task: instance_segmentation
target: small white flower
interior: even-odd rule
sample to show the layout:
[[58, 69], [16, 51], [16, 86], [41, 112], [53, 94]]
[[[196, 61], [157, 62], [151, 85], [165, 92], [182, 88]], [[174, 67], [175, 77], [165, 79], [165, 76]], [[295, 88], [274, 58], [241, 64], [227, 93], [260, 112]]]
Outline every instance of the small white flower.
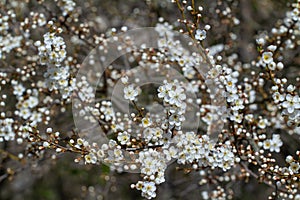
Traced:
[[177, 156], [178, 150], [173, 146], [172, 146], [167, 150], [165, 150], [163, 151], [165, 155], [167, 160], [169, 161], [173, 158], [177, 158]]
[[129, 100], [134, 101], [136, 97], [137, 95], [138, 97], [138, 90], [134, 88], [134, 87], [132, 84], [124, 88], [124, 98]]
[[234, 121], [238, 123], [241, 123], [243, 119], [243, 114], [239, 114], [237, 111], [233, 111], [235, 112], [230, 116], [230, 120]]
[[17, 96], [17, 97], [22, 96], [23, 92], [24, 94], [25, 89], [22, 84], [17, 84], [19, 85], [16, 85], [12, 88], [14, 89], [13, 94]]
[[266, 41], [264, 38], [257, 38], [256, 41], [257, 44], [260, 45], [264, 45]]
[[151, 119], [147, 117], [146, 117], [142, 119], [142, 123], [143, 127], [147, 127], [151, 125], [152, 123]]
[[28, 119], [31, 115], [31, 111], [27, 108], [22, 109], [20, 110], [20, 114], [19, 115], [24, 119]]
[[227, 102], [232, 102], [238, 99], [239, 97], [239, 95], [237, 93], [237, 88], [235, 87], [233, 88], [228, 92], [226, 93], [225, 94]]
[[153, 135], [153, 129], [151, 128], [148, 128], [144, 129], [143, 133], [143, 137], [148, 141], [150, 141], [152, 139]]
[[253, 114], [247, 114], [246, 116], [245, 114], [245, 119], [250, 122], [253, 122], [254, 118]]
[[128, 76], [124, 76], [121, 78], [121, 82], [125, 85], [128, 84], [128, 80], [129, 80]]
[[156, 188], [155, 183], [153, 182], [144, 182], [143, 184], [142, 193], [144, 197], [145, 195], [145, 197], [150, 199], [151, 198], [157, 197], [156, 196], [156, 192], [155, 194]]
[[269, 125], [269, 123], [267, 119], [260, 119], [257, 125], [258, 125], [259, 128], [264, 129], [268, 126], [266, 125]]
[[163, 130], [159, 128], [155, 128], [153, 131], [154, 137], [159, 139], [163, 137]]
[[299, 163], [295, 162], [291, 162], [293, 163], [290, 163], [289, 170], [294, 173], [298, 173], [298, 171], [300, 167]]
[[207, 113], [202, 119], [207, 125], [211, 125], [211, 123], [212, 123], [214, 119], [214, 115], [211, 113]]
[[104, 158], [105, 154], [104, 150], [101, 149], [97, 151], [97, 156], [100, 158]]
[[284, 95], [280, 94], [279, 92], [275, 92], [272, 96], [274, 100], [275, 103], [278, 103], [284, 101], [285, 98]]
[[264, 52], [262, 55], [262, 61], [267, 64], [271, 63], [273, 60], [273, 53], [271, 52]]
[[182, 101], [186, 99], [186, 94], [185, 96], [183, 88], [179, 87], [180, 88], [176, 88], [175, 92], [174, 90], [171, 90], [169, 93], [170, 98], [169, 103], [173, 105], [176, 105], [177, 107], [181, 107]]
[[216, 78], [220, 73], [222, 66], [221, 65], [217, 65], [215, 66], [208, 71], [208, 75], [209, 74], [211, 78]]
[[122, 145], [124, 145], [130, 141], [130, 134], [129, 134], [125, 131], [126, 132], [119, 133], [117, 138], [118, 140], [121, 144]]
[[94, 164], [97, 162], [97, 158], [95, 154], [94, 153], [90, 153], [86, 155], [85, 155], [84, 159], [85, 157], [85, 163], [89, 163]]
[[37, 106], [39, 102], [38, 103], [38, 98], [36, 97], [30, 96], [27, 101], [30, 108], [33, 108]]
[[33, 126], [42, 121], [42, 114], [38, 112], [34, 111], [33, 112], [30, 117], [31, 122], [32, 121], [31, 125], [33, 125]]
[[228, 92], [233, 92], [231, 91], [235, 90], [236, 87], [235, 84], [237, 81], [237, 79], [235, 78], [230, 77], [232, 76], [227, 76], [226, 79], [225, 83], [226, 89]]
[[293, 96], [289, 94], [286, 97], [286, 101], [283, 102], [282, 105], [285, 109], [286, 107], [289, 114], [290, 112], [290, 114], [294, 112], [295, 109], [299, 109], [300, 107], [300, 101], [299, 96], [295, 95], [297, 96]]
[[243, 100], [241, 99], [237, 99], [236, 101], [235, 99], [234, 106], [233, 105], [232, 110], [239, 110], [244, 109]]
[[293, 85], [289, 85], [287, 88], [287, 92], [292, 92], [297, 88]]
[[275, 62], [272, 62], [268, 63], [268, 68], [271, 70], [275, 70], [276, 68], [276, 63]]
[[278, 46], [272, 45], [271, 45], [266, 48], [270, 51], [275, 51], [277, 47]]
[[283, 144], [280, 138], [280, 135], [278, 134], [274, 134], [271, 141], [270, 142], [270, 151], [272, 152], [274, 151], [278, 153], [280, 152], [280, 148]]
[[109, 144], [108, 142], [109, 148], [113, 148], [117, 146], [117, 142], [116, 141], [111, 139], [110, 141], [109, 139]]
[[123, 158], [123, 155], [122, 150], [118, 149], [114, 149], [114, 156], [117, 157], [115, 158], [119, 160]]
[[265, 140], [263, 144], [263, 148], [267, 150], [268, 148], [269, 150], [271, 146], [271, 142], [268, 138], [267, 140]]
[[169, 119], [170, 126], [171, 125], [180, 126], [182, 122], [183, 120], [184, 122], [185, 117], [183, 115], [175, 114], [177, 113], [173, 114], [172, 114]]
[[195, 37], [195, 39], [202, 41], [203, 40], [206, 38], [206, 31], [204, 30], [199, 30], [199, 28], [196, 32]]
[[167, 103], [169, 100], [169, 93], [172, 88], [172, 85], [168, 83], [164, 85], [163, 85], [158, 88], [158, 93], [159, 91], [158, 96], [160, 98], [164, 98], [164, 99]]

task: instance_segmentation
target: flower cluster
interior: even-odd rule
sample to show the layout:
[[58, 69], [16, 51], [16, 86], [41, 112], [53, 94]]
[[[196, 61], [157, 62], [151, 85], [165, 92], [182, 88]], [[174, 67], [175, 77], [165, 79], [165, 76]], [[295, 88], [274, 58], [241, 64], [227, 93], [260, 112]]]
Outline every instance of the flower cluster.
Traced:
[[15, 36], [10, 33], [9, 32], [10, 25], [9, 25], [11, 20], [12, 21], [16, 18], [16, 14], [12, 11], [14, 10], [10, 10], [6, 13], [8, 14], [3, 16], [1, 14], [0, 17], [0, 42], [1, 40], [0, 49], [0, 59], [5, 59], [6, 56], [5, 55], [10, 53], [12, 50], [21, 46], [21, 41], [22, 43], [23, 37], [20, 35], [15, 35]]
[[[42, 184], [41, 191], [34, 188], [41, 177], [63, 181], [61, 191], [67, 199], [81, 198], [92, 199], [113, 199], [120, 195], [119, 199], [131, 199], [123, 189], [137, 189], [143, 198], [182, 199], [240, 199], [246, 193], [250, 198], [267, 199], [300, 199], [300, 153], [299, 149], [300, 123], [300, 79], [299, 72], [300, 16], [300, 0], [291, 0], [284, 12], [273, 12], [272, 8], [283, 5], [282, 1], [206, 1], [183, 0], [139, 1], [114, 1], [108, 2], [70, 0], [3, 1], [0, 7], [0, 163], [1, 199], [39, 198], [39, 194], [51, 186]], [[269, 30], [261, 30], [268, 21], [267, 16], [280, 17]], [[71, 190], [64, 181], [77, 177]], [[260, 191], [263, 183], [265, 193], [252, 195], [253, 190]], [[68, 162], [73, 155], [75, 164]], [[131, 29], [140, 26], [149, 28]]]
[[60, 7], [63, 13], [62, 12], [63, 16], [65, 16], [70, 15], [73, 11], [76, 5], [76, 3], [72, 0], [62, 0], [58, 2], [58, 4]]
[[268, 139], [264, 141], [263, 146], [264, 149], [268, 149], [272, 152], [274, 151], [278, 153], [279, 151], [280, 153], [280, 148], [282, 145], [283, 144], [281, 140], [280, 139], [280, 135], [276, 134], [273, 134], [272, 139]]
[[[144, 178], [145, 181], [140, 181], [136, 183], [135, 188], [142, 191], [142, 196], [143, 196], [149, 199], [156, 197], [156, 184], [160, 184], [164, 182], [165, 182], [164, 173], [167, 166], [166, 161], [166, 160], [163, 154], [154, 150], [150, 149], [150, 150], [145, 152], [141, 152], [140, 151], [138, 160], [141, 164], [141, 173], [145, 175]], [[140, 184], [142, 184], [142, 187], [140, 187]]]
[[176, 157], [178, 160], [177, 162], [180, 164], [192, 164], [195, 169], [202, 167], [206, 167], [208, 166], [214, 168], [218, 167], [223, 169], [225, 171], [229, 169], [233, 166], [235, 162], [235, 158], [233, 153], [228, 144], [215, 148], [211, 142], [211, 141], [207, 135], [204, 135], [200, 138], [192, 132], [188, 132], [184, 134], [182, 132], [178, 132], [178, 134], [174, 137], [174, 141], [176, 145], [178, 154]]
[[296, 159], [295, 161], [293, 157], [289, 155], [289, 156], [286, 157], [286, 162], [287, 162], [289, 166], [288, 168], [291, 174], [297, 174], [299, 172], [300, 166], [299, 162], [296, 161]]
[[1, 125], [0, 134], [0, 140], [1, 142], [5, 141], [14, 140], [15, 138], [15, 132], [12, 125], [13, 125], [14, 121], [12, 118], [5, 118], [4, 120], [0, 120]]
[[[72, 62], [72, 57], [68, 57], [67, 61], [63, 62], [66, 57], [66, 46], [64, 41], [62, 37], [56, 36], [56, 32], [49, 32], [45, 34], [44, 33], [43, 38], [44, 38], [43, 43], [40, 41], [36, 41], [34, 45], [38, 47], [40, 62], [43, 65], [47, 64], [49, 65], [46, 72], [43, 74], [46, 79], [45, 85], [50, 91], [55, 90], [60, 91], [64, 99], [68, 98], [72, 92], [74, 87], [75, 87], [74, 78], [71, 78], [70, 71], [70, 64], [68, 64]], [[58, 28], [56, 31], [60, 33], [62, 30]], [[52, 25], [53, 22], [50, 21], [48, 24]]]
[[[39, 52], [40, 62], [42, 65], [49, 64], [49, 63], [54, 65], [58, 67], [59, 66], [61, 66], [61, 64], [66, 57], [66, 46], [63, 38], [59, 36], [58, 35], [57, 37], [55, 32], [50, 33], [49, 31], [48, 33], [44, 34], [43, 37], [43, 43], [40, 41], [35, 42], [35, 46], [37, 46]], [[59, 33], [60, 32], [62, 30], [58, 29]]]
[[166, 82], [165, 83], [164, 85], [159, 87], [158, 90], [158, 97], [163, 99], [164, 103], [164, 104], [169, 105], [169, 110], [168, 108], [166, 112], [168, 113], [169, 117], [169, 122], [168, 120], [169, 125], [169, 129], [173, 128], [174, 127], [180, 130], [181, 125], [185, 118], [183, 114], [185, 113], [186, 107], [185, 98], [186, 100], [186, 95], [182, 86], [181, 87], [179, 83], [176, 79], [174, 81], [170, 83]]

